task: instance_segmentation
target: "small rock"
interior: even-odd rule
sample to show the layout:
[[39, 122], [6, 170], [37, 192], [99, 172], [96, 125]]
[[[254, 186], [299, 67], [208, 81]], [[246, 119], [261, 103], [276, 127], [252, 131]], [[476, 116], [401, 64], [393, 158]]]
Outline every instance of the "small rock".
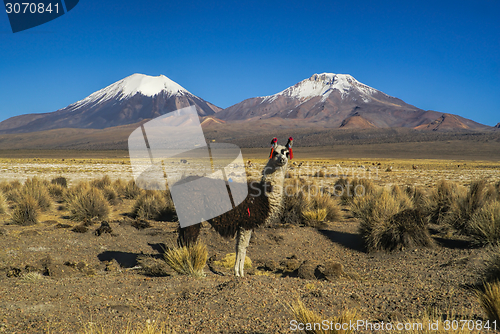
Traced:
[[114, 259], [110, 261], [106, 261], [105, 265], [106, 263], [105, 271], [110, 272], [121, 272], [121, 267], [118, 262]]
[[292, 272], [298, 269], [301, 265], [301, 263], [296, 259], [288, 259], [284, 261], [283, 260], [282, 264], [284, 268], [284, 271]]
[[77, 233], [86, 233], [88, 230], [87, 226], [79, 225], [70, 230]]
[[95, 230], [94, 234], [97, 236], [99, 236], [104, 233], [108, 233], [110, 234], [113, 232], [111, 227], [110, 226], [108, 222], [104, 221], [105, 222], [102, 222], [100, 227]]
[[298, 277], [303, 278], [301, 279], [315, 280], [317, 279], [316, 274], [316, 270], [318, 266], [319, 265], [315, 262], [311, 262], [313, 261], [306, 260], [299, 266], [298, 271]]
[[63, 278], [72, 276], [76, 274], [76, 270], [73, 268], [69, 266], [57, 264], [51, 264], [47, 266], [45, 271], [45, 275], [55, 278]]
[[344, 274], [343, 265], [334, 261], [327, 261], [324, 265], [319, 268], [321, 272], [327, 280], [331, 281], [335, 281], [336, 279], [340, 277]]

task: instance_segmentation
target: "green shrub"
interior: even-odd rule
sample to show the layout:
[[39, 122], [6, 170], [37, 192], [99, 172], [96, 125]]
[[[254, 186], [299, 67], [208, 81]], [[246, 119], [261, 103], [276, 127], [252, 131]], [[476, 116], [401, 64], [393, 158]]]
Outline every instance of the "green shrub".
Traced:
[[29, 195], [25, 195], [20, 197], [11, 215], [11, 223], [18, 225], [27, 226], [35, 224], [38, 222], [39, 211], [40, 209], [38, 203], [36, 199]]
[[75, 220], [89, 220], [95, 217], [99, 219], [106, 219], [110, 210], [109, 205], [101, 190], [94, 187], [90, 187], [86, 189], [82, 186], [83, 191], [78, 193], [73, 193], [66, 197], [67, 208], [70, 212], [70, 217]]

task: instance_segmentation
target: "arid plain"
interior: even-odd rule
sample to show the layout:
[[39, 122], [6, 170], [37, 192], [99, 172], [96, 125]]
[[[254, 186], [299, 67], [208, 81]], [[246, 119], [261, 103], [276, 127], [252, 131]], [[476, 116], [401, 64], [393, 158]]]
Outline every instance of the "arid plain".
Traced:
[[[226, 262], [234, 251], [234, 241], [222, 238], [204, 223], [200, 240], [207, 246], [208, 259], [203, 278], [194, 278], [178, 274], [163, 261], [164, 250], [176, 247], [177, 227], [176, 219], [142, 217], [135, 211], [139, 196], [127, 196], [119, 189], [133, 177], [127, 151], [0, 151], [0, 169], [2, 186], [7, 208], [0, 218], [0, 333], [109, 333], [124, 333], [126, 328], [145, 328], [161, 321], [177, 333], [289, 333], [292, 320], [297, 319], [290, 306], [299, 300], [323, 319], [331, 319], [350, 311], [357, 312], [351, 319], [375, 322], [425, 322], [452, 318], [486, 321], [487, 317], [478, 300], [475, 290], [483, 279], [492, 245], [478, 246], [473, 239], [446, 226], [430, 223], [427, 227], [433, 244], [427, 247], [405, 247], [390, 251], [367, 249], [360, 231], [361, 218], [355, 214], [352, 203], [336, 196], [332, 190], [339, 179], [368, 179], [375, 187], [389, 191], [395, 186], [420, 188], [430, 194], [440, 181], [447, 180], [467, 189], [474, 181], [484, 180], [493, 186], [500, 181], [500, 151], [497, 143], [444, 142], [347, 145], [294, 148], [295, 159], [290, 162], [288, 182], [295, 180], [320, 187], [336, 202], [338, 212], [333, 219], [323, 218], [311, 223], [291, 221], [255, 230], [246, 255], [251, 259], [245, 278], [235, 278]], [[86, 221], [75, 218], [64, 199], [64, 193], [51, 192], [49, 207], [41, 211], [35, 223], [24, 226], [11, 223], [16, 199], [9, 197], [9, 191], [34, 177], [44, 181], [48, 190], [53, 179], [66, 178], [68, 190], [82, 183], [103, 180], [116, 194], [109, 197], [109, 212], [105, 218]], [[269, 149], [242, 149], [249, 174], [258, 175], [266, 160]]]

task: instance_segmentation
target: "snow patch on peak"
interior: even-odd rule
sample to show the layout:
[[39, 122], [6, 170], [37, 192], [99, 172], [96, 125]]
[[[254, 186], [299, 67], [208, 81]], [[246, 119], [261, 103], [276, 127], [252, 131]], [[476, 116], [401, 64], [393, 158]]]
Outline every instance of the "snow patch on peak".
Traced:
[[69, 106], [69, 108], [74, 109], [93, 104], [102, 103], [112, 99], [122, 100], [133, 96], [139, 93], [142, 95], [152, 97], [163, 92], [170, 96], [178, 95], [191, 94], [181, 86], [164, 75], [155, 76], [151, 76], [135, 73], [98, 91], [79, 101]]
[[340, 92], [342, 99], [346, 98], [349, 93], [353, 90], [356, 90], [363, 95], [363, 102], [370, 102], [369, 97], [378, 91], [375, 89], [361, 83], [350, 75], [346, 74], [323, 73], [311, 75], [313, 76], [300, 82], [276, 94], [263, 97], [263, 102], [272, 102], [280, 96], [289, 97], [299, 99], [302, 103], [314, 97], [321, 96], [323, 101], [326, 100], [333, 90], [336, 90]]

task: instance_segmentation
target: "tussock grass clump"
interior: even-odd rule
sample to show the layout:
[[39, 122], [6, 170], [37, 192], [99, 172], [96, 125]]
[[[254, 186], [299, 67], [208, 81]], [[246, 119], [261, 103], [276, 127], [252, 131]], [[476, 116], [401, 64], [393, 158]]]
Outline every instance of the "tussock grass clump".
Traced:
[[[123, 196], [126, 199], [134, 199], [138, 198], [142, 193], [143, 195], [143, 190], [137, 186], [134, 180], [129, 180], [125, 185], [124, 183], [123, 187], [117, 188], [119, 195]], [[114, 184], [117, 185], [119, 184]]]
[[321, 222], [325, 220], [327, 216], [327, 210], [325, 209], [321, 209], [317, 208], [317, 209], [308, 210], [304, 210], [301, 215], [303, 215], [305, 220], [309, 222]]
[[56, 183], [52, 183], [48, 185], [48, 191], [52, 198], [57, 199], [61, 199], [64, 195], [67, 188], [66, 188], [60, 184]]
[[303, 209], [307, 206], [307, 201], [305, 196], [303, 190], [307, 185], [305, 181], [301, 179], [298, 178], [286, 179], [284, 185], [284, 208], [282, 216], [280, 220], [283, 224], [303, 224], [303, 217], [302, 213]]
[[500, 281], [500, 244], [492, 245], [489, 252], [488, 251], [488, 256], [485, 262], [486, 266], [484, 270], [484, 280], [488, 282]]
[[[235, 265], [236, 257], [236, 253], [228, 253], [230, 254], [226, 254], [224, 258], [220, 260], [213, 261], [213, 264], [227, 269], [233, 269]], [[247, 270], [252, 268], [252, 263], [251, 259], [247, 256], [245, 256], [244, 265], [244, 269]]]
[[297, 323], [303, 324], [305, 329], [303, 333], [310, 334], [343, 334], [354, 333], [354, 330], [350, 330], [348, 325], [346, 330], [341, 329], [337, 330], [334, 324], [340, 323], [340, 324], [352, 322], [356, 323], [357, 319], [357, 315], [355, 311], [347, 310], [343, 312], [343, 314], [328, 321], [329, 325], [331, 321], [334, 325], [327, 329], [323, 329], [322, 322], [325, 320], [324, 317], [305, 307], [302, 301], [298, 300], [288, 307], [289, 308]]
[[18, 202], [11, 214], [11, 223], [14, 224], [24, 226], [34, 225], [34, 224], [38, 223], [38, 218], [40, 209], [38, 203], [36, 199], [29, 195], [24, 196], [20, 197]]
[[[13, 190], [21, 188], [22, 184], [17, 180], [13, 180], [15, 181], [8, 182], [4, 181], [0, 182], [0, 191], [7, 195], [8, 194], [12, 192]], [[7, 199], [11, 200], [10, 198]]]
[[175, 334], [176, 332], [171, 329], [169, 325], [164, 322], [149, 321], [144, 325], [133, 326], [129, 323], [125, 328], [108, 328], [104, 326], [93, 323], [87, 324], [84, 328], [82, 334]]
[[175, 207], [170, 195], [170, 191], [147, 191], [141, 196], [137, 199], [132, 210], [132, 214], [135, 218], [159, 220], [171, 218], [175, 215]]
[[337, 199], [325, 193], [320, 192], [315, 195], [308, 197], [308, 207], [314, 210], [319, 211], [325, 211], [325, 219], [331, 221], [337, 220], [341, 218], [342, 214], [341, 213], [341, 209], [339, 203]]
[[477, 244], [482, 245], [494, 244], [500, 241], [500, 202], [496, 201], [492, 201], [487, 203], [473, 214], [468, 225], [469, 233]]
[[109, 176], [107, 175], [106, 175], [102, 177], [103, 178], [92, 180], [90, 183], [90, 185], [97, 188], [102, 190], [103, 189], [112, 185], [112, 182]]
[[95, 217], [101, 219], [106, 219], [110, 210], [109, 205], [101, 190], [94, 187], [81, 186], [82, 192], [74, 192], [68, 195], [66, 199], [67, 205], [66, 203], [67, 208], [70, 212], [70, 217], [75, 220], [89, 220]]
[[55, 178], [54, 177], [51, 181], [51, 184], [59, 185], [63, 187], [63, 188], [67, 188], [68, 184], [67, 179], [64, 177], [60, 176]]
[[490, 201], [495, 199], [496, 195], [496, 191], [492, 185], [488, 184], [485, 180], [472, 182], [466, 195], [460, 197], [452, 203], [450, 211], [446, 216], [446, 222], [451, 226], [462, 233], [467, 234], [470, 230], [470, 225], [469, 223], [473, 215]]
[[410, 197], [398, 187], [394, 187], [391, 191], [383, 190], [358, 199], [352, 204], [352, 210], [355, 216], [360, 219], [360, 225], [359, 230], [368, 251], [389, 250], [389, 251], [411, 247], [417, 247], [421, 246], [428, 247], [433, 245], [433, 241], [428, 230], [427, 225], [421, 212], [414, 204]]
[[0, 191], [0, 214], [3, 214], [7, 212], [8, 204], [7, 206], [7, 201], [3, 193], [3, 192]]
[[186, 275], [194, 277], [204, 277], [203, 267], [205, 267], [208, 255], [206, 245], [198, 242], [196, 244], [188, 246], [178, 247], [166, 250], [164, 254], [164, 259], [169, 266], [178, 273], [182, 275]]
[[376, 188], [372, 181], [368, 179], [360, 178], [349, 179], [343, 178], [339, 178], [334, 185], [334, 191], [333, 195], [339, 197], [343, 205], [351, 204], [355, 198], [360, 197], [366, 196], [372, 194]]
[[22, 202], [24, 197], [30, 197], [34, 199], [37, 203], [40, 210], [45, 211], [49, 210], [52, 206], [51, 197], [47, 188], [47, 184], [39, 179], [35, 177], [34, 178], [26, 180], [22, 187], [15, 189], [10, 192], [9, 199], [17, 203]]
[[464, 196], [465, 190], [463, 187], [461, 187], [455, 183], [446, 180], [442, 180], [437, 183], [437, 187], [432, 190], [430, 196], [429, 215], [429, 219], [431, 223], [437, 224], [441, 225], [446, 222], [447, 217], [451, 211], [452, 207], [460, 198]]
[[484, 283], [484, 290], [476, 290], [477, 295], [481, 306], [486, 314], [488, 319], [491, 321], [496, 321], [498, 325], [500, 321], [500, 282], [497, 281], [492, 283]]

